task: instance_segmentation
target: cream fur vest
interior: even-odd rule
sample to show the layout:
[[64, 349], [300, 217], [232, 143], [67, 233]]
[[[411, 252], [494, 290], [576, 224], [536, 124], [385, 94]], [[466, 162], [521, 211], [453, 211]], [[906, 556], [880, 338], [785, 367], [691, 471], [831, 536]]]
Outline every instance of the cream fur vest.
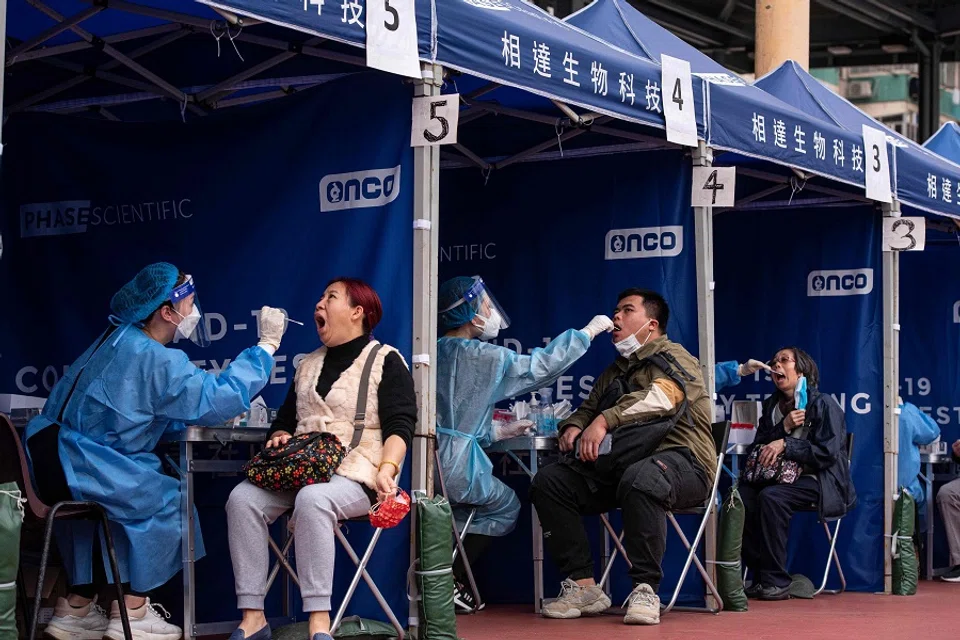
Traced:
[[[356, 359], [341, 375], [324, 398], [317, 393], [316, 388], [328, 348], [322, 347], [304, 358], [297, 369], [295, 377], [297, 397], [298, 424], [295, 435], [316, 432], [327, 432], [336, 435], [344, 446], [349, 446], [353, 438], [355, 417], [363, 368], [371, 351], [377, 342], [371, 341]], [[365, 416], [365, 427], [358, 446], [347, 455], [337, 470], [337, 474], [360, 483], [374, 490], [378, 468], [382, 458], [382, 438], [378, 407], [378, 390], [382, 377], [385, 357], [397, 350], [384, 344], [375, 357], [369, 381]]]

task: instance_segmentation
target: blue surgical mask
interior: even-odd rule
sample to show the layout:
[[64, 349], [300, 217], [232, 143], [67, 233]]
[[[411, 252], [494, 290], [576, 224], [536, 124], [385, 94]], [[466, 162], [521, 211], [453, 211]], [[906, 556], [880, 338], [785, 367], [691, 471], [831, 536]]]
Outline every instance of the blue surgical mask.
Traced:
[[808, 402], [807, 383], [805, 376], [800, 376], [795, 391], [795, 406], [797, 410], [805, 410]]

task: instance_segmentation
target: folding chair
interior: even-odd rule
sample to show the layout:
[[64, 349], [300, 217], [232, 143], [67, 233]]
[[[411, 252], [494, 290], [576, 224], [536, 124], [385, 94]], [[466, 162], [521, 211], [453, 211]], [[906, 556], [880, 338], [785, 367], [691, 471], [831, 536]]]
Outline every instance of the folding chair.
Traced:
[[[404, 640], [405, 631], [367, 570], [375, 548], [384, 530], [376, 527], [362, 557], [360, 558], [342, 531], [350, 523], [369, 522], [367, 515], [339, 522], [335, 534], [337, 539], [343, 547], [357, 568], [342, 602], [331, 624], [330, 635], [334, 635], [343, 619], [347, 608], [356, 590], [361, 578], [366, 582], [382, 610], [397, 633], [399, 640]], [[299, 578], [288, 560], [288, 553], [294, 541], [295, 532], [287, 530], [287, 535], [282, 548], [269, 536], [268, 543], [277, 560], [269, 575], [266, 590], [269, 591], [282, 566], [294, 583], [300, 588]]]
[[[456, 561], [458, 555], [462, 556], [463, 565], [467, 575], [468, 583], [475, 600], [475, 606], [469, 613], [474, 613], [480, 610], [484, 606], [477, 586], [469, 559], [464, 549], [463, 542], [467, 535], [471, 524], [476, 514], [476, 508], [472, 508], [461, 531], [457, 527], [455, 518], [450, 518], [455, 542], [455, 546], [452, 557], [452, 563]], [[442, 495], [449, 500], [446, 488], [441, 460], [438, 446], [434, 451], [436, 468]]]
[[[666, 613], [672, 610], [702, 612], [717, 614], [723, 609], [722, 600], [713, 581], [698, 557], [697, 552], [711, 514], [716, 505], [718, 484], [722, 471], [730, 429], [731, 421], [723, 421], [711, 425], [717, 456], [714, 479], [711, 489], [703, 506], [667, 512], [667, 519], [680, 538], [688, 552], [684, 566], [669, 603], [661, 606], [662, 612]], [[676, 606], [676, 602], [689, 570], [691, 563], [695, 565], [716, 603], [716, 607], [696, 607]], [[624, 533], [617, 534], [606, 514], [601, 514], [601, 522], [615, 544], [615, 552], [610, 556], [600, 583], [601, 588], [605, 590], [613, 564], [618, 554], [622, 556], [630, 567], [631, 563], [622, 544]], [[676, 515], [692, 515], [700, 517], [700, 523], [694, 540], [690, 543], [676, 519]]]
[[[820, 521], [823, 527], [830, 545], [830, 551], [827, 559], [822, 581], [814, 596], [824, 593], [834, 595], [838, 595], [844, 592], [846, 588], [846, 581], [836, 549], [836, 543], [842, 517], [837, 519], [832, 533], [827, 521]], [[830, 574], [831, 562], [835, 565], [841, 582], [840, 589], [825, 589]], [[846, 440], [846, 446], [848, 463], [852, 463], [854, 439], [854, 434], [848, 432]], [[812, 504], [807, 508], [797, 510], [804, 512], [818, 512], [820, 507], [816, 504]]]
[[[29, 474], [25, 452], [16, 429], [5, 414], [0, 414], [0, 482], [16, 481], [27, 501], [27, 514], [37, 520], [45, 520], [45, 530], [33, 610], [30, 623], [29, 640], [34, 640], [37, 635], [42, 592], [53, 534], [53, 526], [56, 520], [88, 520], [99, 521], [103, 535], [119, 607], [124, 637], [128, 640], [132, 638], [113, 538], [105, 509], [99, 503], [92, 501], [62, 501], [48, 507], [34, 492], [32, 481]], [[25, 587], [21, 585], [21, 594], [25, 597]], [[99, 552], [98, 545], [94, 545], [94, 553]]]

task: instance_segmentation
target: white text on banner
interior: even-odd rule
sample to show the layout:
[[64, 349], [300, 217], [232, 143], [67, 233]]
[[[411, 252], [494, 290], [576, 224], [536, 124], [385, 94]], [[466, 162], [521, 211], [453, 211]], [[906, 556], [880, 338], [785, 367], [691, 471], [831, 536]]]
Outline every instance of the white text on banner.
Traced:
[[881, 202], [888, 203], [892, 202], [891, 184], [887, 146], [885, 133], [880, 130], [863, 124], [862, 128], [864, 143], [866, 174], [865, 180], [866, 186], [866, 197]]
[[440, 96], [431, 96], [414, 98], [412, 112], [411, 146], [435, 146], [456, 143], [459, 117], [459, 107], [460, 99], [459, 94], [447, 94]]
[[369, 67], [409, 77], [420, 79], [421, 75], [417, 37], [417, 30], [414, 0], [368, 0], [366, 4], [367, 12], [366, 39], [366, 62]]
[[676, 144], [697, 147], [697, 130], [690, 62], [666, 55], [661, 55], [662, 75], [662, 90], [664, 94], [663, 106], [666, 125], [666, 136], [668, 141]]
[[693, 167], [691, 206], [696, 207], [733, 207], [735, 202], [736, 167]]
[[925, 217], [898, 217], [896, 218], [884, 218], [883, 251], [923, 251], [925, 247]]

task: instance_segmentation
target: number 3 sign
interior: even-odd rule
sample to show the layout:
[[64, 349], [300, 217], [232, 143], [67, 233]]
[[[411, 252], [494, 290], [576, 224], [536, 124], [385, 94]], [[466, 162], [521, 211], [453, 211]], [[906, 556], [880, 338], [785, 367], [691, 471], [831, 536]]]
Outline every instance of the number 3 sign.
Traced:
[[925, 246], [925, 217], [899, 217], [897, 218], [884, 218], [883, 251], [923, 251]]
[[414, 98], [412, 115], [411, 146], [433, 146], [457, 143], [457, 135], [460, 98], [459, 94], [448, 94], [440, 96], [430, 96]]

